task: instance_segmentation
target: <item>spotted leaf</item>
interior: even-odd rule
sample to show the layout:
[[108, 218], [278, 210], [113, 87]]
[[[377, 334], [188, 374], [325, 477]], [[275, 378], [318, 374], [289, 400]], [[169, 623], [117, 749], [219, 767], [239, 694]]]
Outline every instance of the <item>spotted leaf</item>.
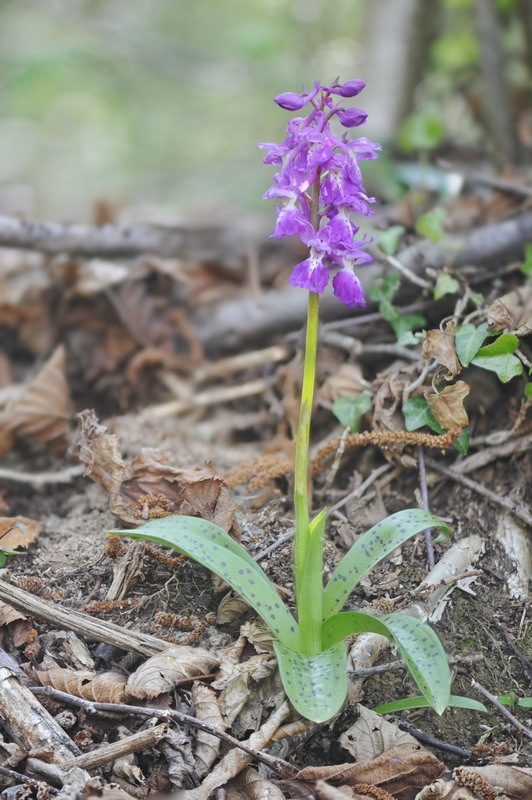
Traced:
[[314, 722], [323, 722], [331, 718], [339, 712], [346, 698], [348, 682], [346, 662], [347, 658], [347, 645], [342, 641], [316, 655], [309, 656], [294, 650], [279, 642], [273, 642], [283, 685], [288, 698], [296, 710], [304, 717]]
[[441, 714], [449, 704], [451, 677], [447, 657], [438, 636], [428, 625], [413, 617], [403, 614], [392, 614], [375, 617], [359, 612], [344, 612], [330, 617], [322, 626], [323, 647], [342, 640], [348, 635], [365, 631], [384, 635], [392, 639], [418, 687], [426, 699], [428, 704]]
[[428, 528], [435, 527], [441, 528], [444, 537], [450, 536], [450, 528], [436, 516], [422, 509], [411, 509], [398, 512], [381, 521], [360, 537], [336, 567], [324, 591], [323, 604], [323, 620], [340, 610], [353, 590], [364, 576], [396, 548], [412, 537]]
[[196, 517], [180, 516], [169, 516], [161, 519], [152, 520], [135, 530], [107, 531], [112, 534], [126, 535], [131, 538], [147, 540], [170, 547], [195, 560], [216, 574], [232, 587], [262, 618], [279, 640], [295, 648], [299, 640], [297, 624], [288, 609], [280, 599], [275, 588], [261, 568], [244, 549], [216, 524]]

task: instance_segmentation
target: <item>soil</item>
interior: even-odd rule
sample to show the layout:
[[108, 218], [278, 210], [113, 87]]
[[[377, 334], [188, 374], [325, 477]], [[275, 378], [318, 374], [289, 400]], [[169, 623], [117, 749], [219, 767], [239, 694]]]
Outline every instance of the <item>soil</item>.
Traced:
[[[140, 565], [119, 602], [107, 600], [115, 569], [138, 545], [106, 536], [105, 531], [124, 526], [110, 508], [109, 491], [81, 474], [68, 484], [50, 482], [42, 489], [5, 479], [1, 496], [8, 516], [24, 516], [41, 523], [42, 532], [23, 557], [10, 558], [0, 577], [46, 600], [173, 643], [219, 651], [237, 640], [240, 624], [254, 618], [251, 612], [240, 613], [232, 624], [217, 623], [218, 609], [228, 589], [200, 566], [189, 560], [170, 561], [163, 549], [142, 544]], [[530, 533], [525, 524], [495, 501], [428, 468], [430, 509], [452, 525], [452, 540], [435, 545], [436, 561], [455, 543], [476, 533], [483, 539], [484, 553], [470, 568], [480, 571], [467, 586], [454, 587], [435, 626], [455, 667], [454, 693], [482, 700], [470, 684], [473, 679], [494, 695], [515, 695], [516, 700], [532, 696], [532, 628], [529, 573], [516, 582], [520, 567], [515, 541], [521, 541], [525, 562], [530, 553]], [[159, 418], [142, 410], [166, 397], [154, 371], [145, 370], [134, 401], [128, 384], [129, 413], [106, 417], [105, 424], [117, 436], [123, 457], [129, 463], [144, 448], [162, 449], [173, 468], [197, 470], [208, 464], [223, 478], [233, 468], [272, 448], [271, 440], [288, 449], [291, 386], [298, 383], [295, 348], [290, 343], [290, 357], [280, 367], [260, 366], [238, 375], [238, 384], [278, 371], [284, 383], [259, 395], [179, 416]], [[369, 446], [347, 452], [330, 487], [323, 488], [332, 460], [314, 484], [314, 507], [333, 506], [389, 459], [395, 468], [390, 480], [368, 490], [360, 502], [352, 502], [330, 519], [325, 565], [329, 572], [355, 537], [385, 514], [420, 504], [416, 448], [403, 446], [400, 455]], [[285, 535], [291, 531], [290, 477], [281, 471], [256, 490], [244, 483], [230, 488], [237, 505], [233, 532], [254, 556], [283, 539], [260, 563], [289, 599], [292, 591], [291, 546]], [[532, 742], [488, 702], [486, 713], [451, 708], [441, 716], [422, 708], [389, 717], [446, 744], [472, 752], [470, 763], [497, 757], [522, 766], [532, 767]], [[418, 537], [380, 565], [358, 588], [350, 602], [354, 606], [378, 611], [381, 603], [411, 594], [428, 573], [424, 541]], [[496, 456], [470, 475], [480, 486], [525, 508], [532, 470], [529, 451]], [[494, 388], [495, 404], [468, 405], [475, 440], [492, 439], [476, 445], [474, 452], [493, 446], [493, 434], [511, 431], [521, 408], [522, 385], [516, 381]], [[330, 726], [318, 728], [285, 757], [299, 767], [343, 763], [352, 759], [337, 741], [356, 716], [356, 706], [351, 702]], [[94, 404], [104, 416], [118, 396], [116, 374], [102, 374], [97, 386], [79, 378], [81, 372], [72, 360], [73, 321], [63, 337], [70, 352], [68, 372], [77, 412]], [[61, 472], [70, 462], [44, 444], [20, 437], [3, 463], [13, 473]], [[360, 701], [369, 708], [417, 692], [403, 668], [375, 674], [365, 680]], [[3, 633], [3, 647], [21, 664], [42, 659], [52, 626], [43, 619], [32, 618], [32, 635], [18, 643], [8, 626]], [[117, 737], [117, 723], [77, 712], [71, 735], [87, 749]], [[97, 668], [131, 672], [142, 658], [86, 640]], [[317, 412], [312, 436], [316, 446], [340, 431], [325, 401]], [[144, 753], [139, 762], [150, 779], [140, 790], [133, 780], [124, 779], [121, 787], [136, 795], [171, 788], [171, 780], [155, 778]], [[320, 356], [320, 383], [351, 359], [325, 348]], [[20, 343], [6, 348], [14, 372], [26, 379], [31, 354]], [[465, 763], [463, 756], [429, 743], [427, 747], [450, 769]], [[454, 466], [463, 459], [454, 450], [430, 455], [439, 465]], [[392, 359], [386, 358], [374, 364], [364, 362], [364, 380], [371, 381]], [[194, 713], [187, 683], [176, 694], [177, 708]], [[515, 719], [531, 729], [531, 708], [514, 706]], [[232, 731], [242, 739], [252, 731], [236, 715]], [[382, 320], [373, 336], [390, 342], [388, 326]], [[389, 649], [379, 658], [378, 665], [394, 659]], [[525, 419], [517, 432], [521, 436], [531, 429]], [[57, 714], [57, 703], [43, 702]], [[119, 374], [124, 374], [127, 359], [122, 359]], [[259, 682], [250, 684], [249, 692], [258, 691]], [[226, 376], [221, 383], [228, 386], [234, 378]], [[264, 718], [272, 711], [264, 701]]]

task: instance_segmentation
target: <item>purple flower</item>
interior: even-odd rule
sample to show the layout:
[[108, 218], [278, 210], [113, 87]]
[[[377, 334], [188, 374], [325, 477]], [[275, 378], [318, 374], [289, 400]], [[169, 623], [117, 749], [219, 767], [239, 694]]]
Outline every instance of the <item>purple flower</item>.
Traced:
[[315, 82], [314, 89], [307, 93], [298, 94], [290, 92], [283, 93], [275, 97], [274, 100], [282, 109], [293, 111], [298, 110], [302, 108], [316, 96], [320, 87], [319, 82]]
[[360, 282], [353, 272], [347, 268], [343, 268], [333, 277], [333, 290], [336, 297], [342, 302], [350, 307], [365, 306], [365, 300]]
[[298, 264], [294, 267], [290, 276], [289, 281], [292, 286], [303, 288], [319, 294], [323, 292], [329, 281], [330, 274], [328, 268], [320, 259], [313, 256]]
[[342, 125], [348, 128], [355, 127], [365, 123], [368, 114], [362, 110], [357, 108], [345, 109], [339, 108], [336, 113]]
[[359, 94], [366, 86], [365, 81], [361, 80], [352, 80], [340, 85], [329, 87], [322, 87], [332, 94], [339, 95], [345, 98], [353, 97]]
[[364, 87], [364, 82], [354, 80], [341, 84], [337, 81], [330, 87], [316, 83], [311, 91], [298, 94], [285, 92], [274, 100], [286, 110], [298, 110], [310, 102], [312, 107], [307, 117], [295, 117], [288, 122], [285, 142], [281, 144], [265, 143], [259, 146], [268, 152], [263, 160], [278, 167], [273, 184], [265, 194], [264, 198], [276, 198], [280, 201], [273, 237], [296, 236], [309, 248], [309, 257], [294, 267], [289, 280], [291, 284], [321, 294], [332, 276], [334, 294], [349, 307], [364, 305], [364, 300], [360, 283], [352, 268], [370, 262], [371, 258], [364, 249], [370, 243], [351, 219], [353, 212], [370, 216], [373, 198], [369, 198], [364, 188], [359, 161], [376, 158], [380, 146], [364, 138], [349, 140], [347, 132], [337, 135], [332, 128], [335, 118], [345, 129], [364, 124], [367, 114], [358, 108], [342, 108], [343, 99], [356, 96]]

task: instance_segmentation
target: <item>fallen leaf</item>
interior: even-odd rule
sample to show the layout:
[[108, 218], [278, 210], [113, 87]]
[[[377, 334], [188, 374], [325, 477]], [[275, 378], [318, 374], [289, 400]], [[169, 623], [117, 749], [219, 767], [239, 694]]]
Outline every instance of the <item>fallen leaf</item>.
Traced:
[[15, 517], [0, 517], [0, 548], [7, 550], [14, 550], [18, 548], [25, 548], [34, 541], [39, 535], [41, 531], [41, 524], [34, 520], [20, 516]]
[[396, 747], [406, 750], [416, 751], [420, 750], [420, 746], [416, 739], [409, 734], [400, 730], [396, 725], [387, 721], [380, 715], [358, 704], [358, 717], [355, 723], [341, 735], [339, 739], [340, 745], [350, 753], [356, 762], [371, 760]]
[[24, 670], [30, 679], [40, 686], [51, 686], [55, 689], [92, 701], [99, 702], [120, 703], [124, 699], [126, 679], [122, 674], [114, 672], [95, 673], [87, 670], [75, 671], [56, 666], [48, 668], [32, 663], [22, 665]]
[[261, 777], [256, 769], [249, 767], [239, 777], [238, 783], [243, 789], [248, 800], [283, 800], [286, 798], [280, 788], [270, 781]]
[[370, 384], [363, 378], [362, 370], [358, 364], [346, 362], [327, 378], [319, 390], [319, 395], [320, 399], [332, 404], [341, 397], [346, 397], [353, 398], [357, 396], [362, 392], [370, 388]]
[[425, 787], [416, 795], [415, 800], [479, 800], [478, 794], [472, 792], [467, 788], [460, 786], [453, 781], [446, 781], [442, 779], [438, 779]]
[[[218, 703], [215, 691], [208, 686], [200, 683], [194, 683], [192, 687], [191, 696], [195, 717], [205, 723], [220, 730], [226, 729]], [[220, 753], [221, 739], [198, 728], [196, 735], [195, 760], [195, 771], [199, 778], [206, 776]]]
[[446, 387], [441, 392], [432, 394], [428, 393], [424, 395], [435, 418], [444, 430], [450, 430], [457, 427], [465, 428], [469, 423], [468, 415], [463, 403], [470, 391], [470, 386], [463, 381], [457, 381], [456, 383]]
[[508, 293], [496, 300], [489, 306], [487, 314], [490, 329], [495, 331], [508, 330], [520, 337], [528, 335], [532, 332], [532, 284], [529, 283]]
[[218, 606], [216, 620], [216, 625], [235, 625], [238, 627], [243, 616], [249, 609], [248, 604], [239, 596], [229, 592], [223, 597]]
[[[504, 764], [499, 764], [495, 763], [482, 767], [473, 767], [467, 768], [468, 772], [472, 772], [476, 773], [489, 784], [495, 787], [499, 787], [511, 800], [529, 800], [532, 796], [532, 771], [528, 768], [521, 768]], [[456, 769], [452, 776], [456, 778]]]
[[20, 648], [27, 644], [36, 634], [33, 628], [32, 623], [25, 615], [8, 604], [0, 601], [0, 641], [5, 650], [8, 641], [13, 648]]
[[399, 800], [414, 800], [417, 791], [437, 778], [444, 768], [443, 764], [431, 753], [423, 749], [413, 752], [396, 747], [373, 759], [354, 764], [348, 763], [331, 766], [307, 767], [297, 773], [294, 780], [308, 782], [323, 780], [336, 784], [351, 786], [364, 783], [383, 788]]
[[189, 679], [199, 675], [209, 674], [213, 669], [219, 665], [219, 659], [206, 649], [178, 645], [169, 647], [164, 651], [148, 659], [133, 673], [129, 677], [127, 684], [127, 694], [138, 699], [153, 698], [159, 695], [173, 690], [180, 681]]
[[448, 372], [447, 381], [453, 378], [461, 371], [461, 365], [456, 353], [455, 340], [455, 324], [450, 320], [446, 325], [444, 331], [438, 329], [428, 331], [422, 346], [422, 357], [426, 360], [434, 359], [447, 368]]
[[20, 395], [10, 401], [0, 415], [0, 430], [47, 444], [54, 449], [64, 452], [70, 444], [71, 434], [69, 423], [70, 413], [69, 409], [70, 401], [69, 387], [66, 378], [66, 360], [64, 346], [59, 345], [37, 375], [22, 391]]
[[179, 469], [168, 464], [169, 454], [150, 448], [144, 448], [129, 466], [124, 461], [120, 453], [119, 441], [116, 435], [107, 432], [107, 428], [99, 423], [93, 411], [87, 410], [79, 414], [79, 425], [76, 449], [80, 462], [86, 466], [85, 473], [108, 492], [111, 511], [126, 524], [138, 525], [150, 519], [175, 514], [200, 516], [219, 525], [229, 532], [234, 525], [234, 517], [237, 507], [225, 483], [209, 465], [200, 469]]

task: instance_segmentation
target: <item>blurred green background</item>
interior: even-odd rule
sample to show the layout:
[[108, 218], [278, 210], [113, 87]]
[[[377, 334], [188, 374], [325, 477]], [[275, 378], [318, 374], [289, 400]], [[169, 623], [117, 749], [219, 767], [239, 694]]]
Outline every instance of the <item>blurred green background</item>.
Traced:
[[[437, 147], [447, 140], [504, 161], [520, 159], [523, 149], [518, 140], [517, 119], [530, 98], [531, 74], [532, 4], [527, 0], [479, 0], [497, 15], [491, 35], [502, 61], [498, 68], [508, 97], [505, 109], [495, 94], [483, 58], [484, 36], [478, 28], [479, 3], [468, 0], [218, 0], [0, 0], [0, 212], [64, 219], [89, 219], [98, 200], [143, 207], [164, 206], [186, 215], [262, 210], [261, 197], [272, 174], [262, 165], [257, 142], [281, 139], [288, 116], [271, 101], [276, 93], [311, 86], [315, 80], [365, 78], [369, 86], [358, 102], [371, 113], [367, 134], [383, 140], [393, 152], [397, 143], [407, 153]], [[495, 104], [499, 118], [510, 115], [498, 133], [489, 113]]]

